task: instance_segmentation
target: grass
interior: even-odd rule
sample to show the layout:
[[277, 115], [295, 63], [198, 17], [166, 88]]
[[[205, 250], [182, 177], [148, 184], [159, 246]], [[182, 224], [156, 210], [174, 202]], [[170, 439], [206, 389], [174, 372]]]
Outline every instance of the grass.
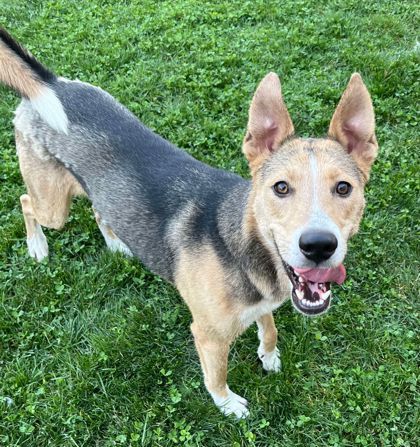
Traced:
[[247, 167], [240, 150], [250, 98], [258, 81], [270, 70], [280, 73], [284, 93], [299, 134], [322, 136], [351, 72], [360, 70], [371, 92], [375, 106], [380, 154], [367, 189], [367, 210], [358, 236], [352, 241], [346, 263], [350, 277], [342, 288], [336, 288], [332, 311], [319, 319], [303, 319], [287, 304], [276, 312], [284, 370], [278, 375], [264, 375], [256, 359], [256, 328], [250, 328], [236, 343], [231, 353], [229, 379], [231, 387], [252, 402], [252, 416], [241, 423], [221, 416], [203, 388], [200, 368], [189, 331], [190, 315], [175, 290], [134, 261], [107, 253], [86, 200], [76, 201], [64, 232], [46, 231], [51, 251], [50, 261], [38, 264], [28, 257], [18, 197], [24, 192], [13, 142], [12, 113], [19, 99], [2, 88], [0, 105], [0, 446], [23, 446], [305, 446], [419, 446], [417, 376], [418, 258], [419, 186], [418, 129], [419, 76], [418, 9], [415, 1], [308, 0], [196, 2], [192, 0], [160, 1], [0, 1], [0, 22], [56, 73], [100, 85], [127, 106], [149, 126], [205, 162], [248, 176]]

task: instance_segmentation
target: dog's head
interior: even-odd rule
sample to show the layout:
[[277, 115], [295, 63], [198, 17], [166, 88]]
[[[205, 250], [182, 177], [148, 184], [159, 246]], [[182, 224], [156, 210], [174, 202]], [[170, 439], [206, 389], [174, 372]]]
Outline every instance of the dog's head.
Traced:
[[326, 311], [330, 304], [330, 282], [341, 284], [346, 275], [343, 263], [347, 249], [347, 240], [357, 232], [364, 208], [364, 186], [368, 179], [371, 166], [377, 154], [378, 147], [375, 135], [374, 113], [369, 93], [359, 74], [353, 74], [332, 118], [327, 138], [312, 139], [295, 137], [293, 124], [282, 98], [280, 82], [276, 74], [270, 73], [261, 81], [250, 106], [248, 127], [242, 148], [249, 163], [253, 178], [253, 210], [257, 227], [266, 244], [281, 260], [293, 285], [292, 301], [296, 309], [307, 315], [317, 315]]

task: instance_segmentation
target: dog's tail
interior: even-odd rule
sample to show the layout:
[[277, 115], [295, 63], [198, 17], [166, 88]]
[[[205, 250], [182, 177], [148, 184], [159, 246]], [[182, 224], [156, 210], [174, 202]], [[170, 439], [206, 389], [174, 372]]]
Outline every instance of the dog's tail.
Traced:
[[34, 108], [46, 123], [59, 132], [67, 133], [68, 119], [62, 104], [58, 98], [53, 88], [54, 85], [57, 81], [57, 77], [32, 56], [30, 52], [24, 48], [4, 29], [0, 28], [0, 82], [10, 87], [15, 90], [23, 97], [29, 100]]

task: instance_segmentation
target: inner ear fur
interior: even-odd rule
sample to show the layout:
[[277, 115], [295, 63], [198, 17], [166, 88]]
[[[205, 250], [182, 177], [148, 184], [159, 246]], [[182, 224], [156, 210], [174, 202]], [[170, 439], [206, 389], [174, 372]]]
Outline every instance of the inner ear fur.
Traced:
[[249, 163], [252, 173], [256, 171], [270, 154], [287, 138], [294, 133], [294, 127], [287, 109], [282, 97], [280, 80], [275, 73], [268, 73], [260, 83], [253, 97], [249, 111], [249, 117], [247, 129], [243, 144], [243, 151]]
[[329, 128], [329, 136], [337, 140], [352, 156], [367, 180], [369, 177], [371, 166], [377, 156], [378, 146], [375, 134], [375, 122], [374, 111], [370, 95], [359, 73], [354, 73], [351, 77], [346, 89], [343, 94], [333, 115]]

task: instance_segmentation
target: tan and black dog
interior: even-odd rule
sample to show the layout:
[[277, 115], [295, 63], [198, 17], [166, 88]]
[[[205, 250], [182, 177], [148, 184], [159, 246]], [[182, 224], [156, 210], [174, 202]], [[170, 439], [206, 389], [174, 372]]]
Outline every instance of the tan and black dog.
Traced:
[[294, 128], [281, 94], [280, 80], [271, 72], [261, 82], [252, 100], [243, 148], [252, 174], [252, 182], [201, 163], [152, 132], [105, 91], [88, 84], [56, 77], [5, 32], [0, 31], [0, 80], [23, 96], [14, 120], [20, 167], [29, 192], [20, 198], [27, 230], [29, 253], [39, 260], [48, 254], [48, 246], [41, 227], [59, 228], [65, 223], [72, 195], [87, 194], [96, 210], [100, 227], [109, 245], [138, 257], [151, 270], [176, 285], [193, 315], [192, 330], [205, 378], [205, 385], [222, 413], [245, 417], [248, 413], [246, 400], [231, 391], [227, 384], [227, 362], [230, 344], [253, 322], [257, 323], [260, 342], [258, 353], [264, 369], [279, 372], [280, 360], [272, 312], [290, 298], [295, 308], [304, 315], [320, 315], [329, 308], [331, 300], [330, 283], [343, 283], [346, 274], [343, 265], [348, 239], [357, 232], [364, 206], [364, 190], [378, 147], [375, 136], [374, 112], [369, 94], [359, 74], [353, 74], [333, 116], [327, 138], [300, 138], [294, 135]]

